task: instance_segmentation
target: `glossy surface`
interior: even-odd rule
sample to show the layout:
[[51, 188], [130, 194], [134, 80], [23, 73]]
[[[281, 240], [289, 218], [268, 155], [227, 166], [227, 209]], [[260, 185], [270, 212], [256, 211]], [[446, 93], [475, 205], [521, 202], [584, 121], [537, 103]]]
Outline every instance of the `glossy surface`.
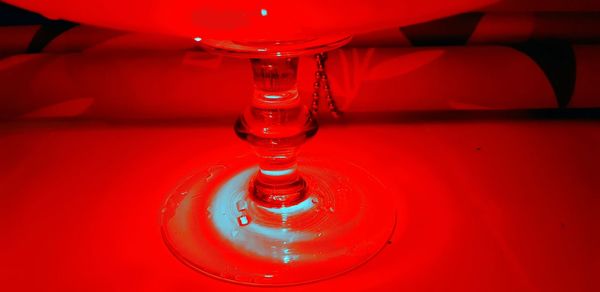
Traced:
[[254, 157], [246, 157], [215, 165], [188, 178], [174, 190], [162, 208], [161, 230], [166, 244], [177, 258], [193, 269], [219, 279], [249, 285], [293, 285], [326, 279], [352, 270], [372, 258], [387, 245], [396, 224], [395, 207], [381, 196], [390, 191], [362, 168], [347, 162], [330, 158], [310, 159], [300, 159], [298, 170], [306, 184], [306, 193], [301, 202], [282, 207], [267, 206], [247, 193], [258, 169]]
[[320, 0], [294, 1], [266, 0], [238, 0], [222, 1], [190, 0], [132, 0], [128, 1], [112, 0], [56, 0], [50, 1], [28, 0], [8, 0], [7, 2], [42, 14], [50, 18], [60, 18], [83, 23], [128, 30], [169, 34], [195, 38], [247, 41], [283, 41], [312, 39], [321, 36], [340, 33], [350, 34], [383, 28], [411, 24], [467, 11], [497, 2], [493, 0], [406, 0], [402, 1], [384, 0], [374, 0], [370, 1], [358, 0], [341, 1], [335, 0], [324, 1]]
[[[304, 147], [304, 155], [351, 157], [353, 162], [367, 169], [391, 190], [381, 198], [398, 201], [398, 227], [389, 245], [372, 261], [345, 275], [317, 283], [289, 288], [285, 291], [383, 290], [404, 291], [599, 291], [597, 273], [599, 269], [598, 203], [600, 152], [600, 125], [599, 121], [537, 120], [490, 119], [410, 121], [324, 126], [321, 133]], [[255, 288], [230, 284], [200, 275], [177, 261], [165, 247], [161, 238], [158, 212], [166, 194], [184, 177], [202, 165], [214, 165], [223, 157], [235, 157], [249, 149], [230, 133], [232, 120], [221, 125], [193, 124], [36, 123], [0, 123], [0, 196], [2, 236], [0, 240], [0, 281], [3, 290], [74, 291], [138, 290], [149, 291], [259, 291]]]

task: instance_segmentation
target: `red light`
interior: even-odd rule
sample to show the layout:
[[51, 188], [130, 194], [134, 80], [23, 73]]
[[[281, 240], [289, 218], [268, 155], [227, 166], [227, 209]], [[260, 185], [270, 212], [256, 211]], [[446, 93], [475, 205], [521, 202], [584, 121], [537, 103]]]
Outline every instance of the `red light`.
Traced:
[[60, 18], [82, 23], [134, 31], [161, 33], [193, 38], [200, 32], [205, 39], [252, 41], [260, 40], [264, 41], [310, 39], [321, 36], [341, 33], [352, 34], [390, 27], [416, 23], [467, 11], [493, 3], [498, 0], [420, 0], [400, 1], [378, 0], [348, 0], [343, 2], [315, 0], [293, 1], [235, 0], [223, 1], [169, 0], [155, 0], [151, 6], [146, 1], [90, 0], [85, 1], [63, 0], [44, 1], [34, 0], [8, 0], [7, 2], [55, 18]]

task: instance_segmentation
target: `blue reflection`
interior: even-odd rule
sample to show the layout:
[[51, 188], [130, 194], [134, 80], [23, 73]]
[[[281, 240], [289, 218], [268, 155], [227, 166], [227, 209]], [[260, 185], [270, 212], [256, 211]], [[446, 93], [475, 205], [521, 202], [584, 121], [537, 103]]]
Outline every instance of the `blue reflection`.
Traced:
[[[285, 228], [267, 226], [258, 221], [246, 208], [242, 211], [238, 210], [239, 200], [246, 200], [247, 187], [252, 175], [257, 171], [258, 167], [252, 167], [241, 172], [225, 182], [218, 190], [210, 206], [213, 215], [210, 217], [216, 230], [222, 237], [238, 249], [244, 250], [258, 256], [276, 259], [285, 263], [298, 260], [298, 255], [294, 255], [286, 245], [294, 242], [311, 240], [316, 237], [315, 232], [303, 231], [296, 231]], [[309, 198], [294, 206], [279, 208], [263, 208], [263, 209], [283, 216], [285, 214], [289, 215], [305, 211], [315, 206], [313, 201]]]
[[283, 176], [288, 175], [293, 173], [295, 169], [293, 168], [288, 168], [290, 169], [278, 170], [265, 170], [261, 169], [260, 172], [263, 174], [270, 176]]

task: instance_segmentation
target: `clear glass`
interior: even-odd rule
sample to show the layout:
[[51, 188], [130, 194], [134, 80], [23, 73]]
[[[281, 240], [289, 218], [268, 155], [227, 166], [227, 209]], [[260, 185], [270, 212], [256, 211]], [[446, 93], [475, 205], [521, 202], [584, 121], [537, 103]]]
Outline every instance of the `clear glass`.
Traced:
[[179, 36], [191, 39], [195, 37], [243, 41], [276, 41], [305, 40], [343, 32], [355, 34], [381, 29], [404, 26], [469, 11], [498, 1], [496, 0], [405, 0], [401, 1], [379, 0], [354, 0], [334, 1], [312, 0], [292, 1], [270, 0], [239, 0], [217, 1], [193, 0], [84, 0], [2, 0], [4, 1], [41, 14], [51, 19], [64, 19], [86, 24], [132, 31], [156, 33]]
[[[251, 103], [235, 124], [235, 133], [251, 145], [257, 158], [241, 158], [209, 169], [187, 179], [170, 195], [162, 209], [162, 234], [167, 245], [177, 258], [194, 269], [224, 280], [253, 285], [289, 285], [309, 282], [334, 276], [352, 269], [367, 261], [385, 246], [395, 227], [395, 213], [388, 201], [379, 199], [386, 188], [362, 169], [350, 163], [331, 158], [298, 160], [297, 155], [301, 145], [316, 134], [318, 125], [306, 107], [301, 103], [296, 85], [298, 62], [298, 54], [314, 50], [314, 40], [312, 44], [285, 51], [275, 45], [269, 48], [268, 52], [284, 52], [280, 58], [269, 53], [251, 59], [255, 88]], [[322, 44], [322, 51], [343, 44], [348, 38], [344, 38]], [[239, 53], [245, 56], [258, 52], [252, 48]]]

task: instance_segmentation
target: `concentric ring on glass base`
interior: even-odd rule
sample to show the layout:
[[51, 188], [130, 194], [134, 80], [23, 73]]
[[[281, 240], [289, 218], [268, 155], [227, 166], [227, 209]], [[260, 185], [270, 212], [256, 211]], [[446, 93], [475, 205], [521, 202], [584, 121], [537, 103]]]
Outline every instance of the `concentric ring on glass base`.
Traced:
[[392, 204], [381, 197], [386, 188], [366, 172], [353, 164], [337, 161], [311, 160], [300, 160], [300, 170], [308, 185], [308, 197], [297, 205], [281, 208], [267, 208], [252, 201], [247, 194], [248, 184], [258, 168], [249, 161], [238, 161], [217, 166], [188, 178], [170, 195], [162, 209], [161, 231], [165, 242], [174, 255], [191, 268], [217, 278], [242, 284], [259, 285], [292, 285], [316, 281], [344, 273], [365, 263], [385, 246], [395, 228], [395, 214]]

